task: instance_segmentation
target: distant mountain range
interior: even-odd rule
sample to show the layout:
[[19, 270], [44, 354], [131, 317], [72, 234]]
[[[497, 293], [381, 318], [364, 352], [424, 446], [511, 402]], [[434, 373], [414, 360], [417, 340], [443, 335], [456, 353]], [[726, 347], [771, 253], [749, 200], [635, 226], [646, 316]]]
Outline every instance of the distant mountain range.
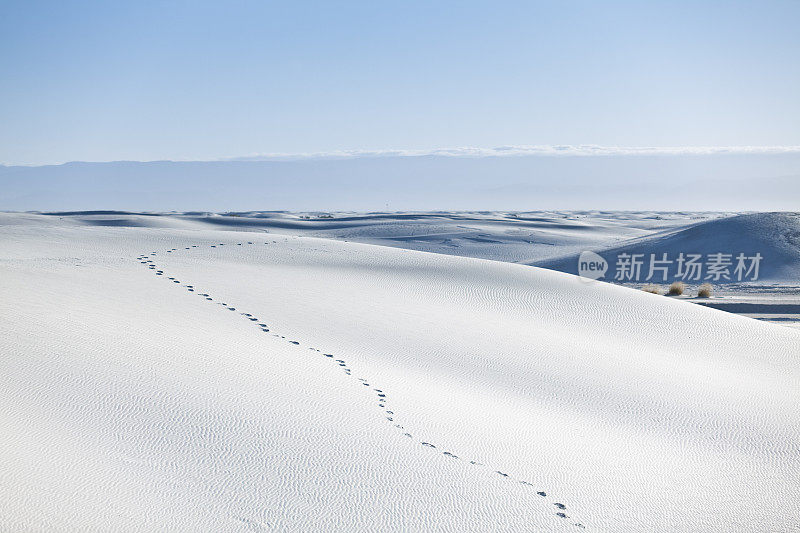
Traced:
[[797, 209], [800, 198], [800, 153], [738, 154], [599, 155], [593, 156], [526, 155], [501, 157], [452, 157], [437, 155], [336, 158], [314, 158], [288, 161], [138, 162], [71, 163], [39, 167], [0, 166], [0, 211], [117, 209], [154, 211], [343, 210], [516, 210], [555, 209], [760, 211]]

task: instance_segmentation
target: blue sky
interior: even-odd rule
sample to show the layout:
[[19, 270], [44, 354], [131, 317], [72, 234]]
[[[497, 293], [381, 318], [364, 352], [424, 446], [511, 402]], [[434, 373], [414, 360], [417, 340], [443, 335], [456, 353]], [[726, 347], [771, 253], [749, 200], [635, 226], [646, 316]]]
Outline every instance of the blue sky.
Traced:
[[469, 146], [592, 144], [606, 146], [751, 146], [800, 145], [800, 2], [369, 2], [78, 2], [4, 1], [0, 7], [0, 164], [41, 164], [74, 161], [185, 159], [205, 160], [265, 153], [311, 153], [343, 150], [426, 149]]

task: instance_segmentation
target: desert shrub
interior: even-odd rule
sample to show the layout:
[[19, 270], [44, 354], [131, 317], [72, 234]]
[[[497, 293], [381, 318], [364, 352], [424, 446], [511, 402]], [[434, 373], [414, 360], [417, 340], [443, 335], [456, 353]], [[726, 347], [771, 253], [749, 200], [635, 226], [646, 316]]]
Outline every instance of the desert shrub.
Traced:
[[705, 283], [698, 288], [698, 292], [697, 296], [701, 298], [708, 298], [711, 296], [713, 288], [711, 284]]
[[675, 295], [673, 296], [682, 295], [684, 292], [686, 287], [684, 283], [680, 281], [676, 281], [671, 284], [668, 291], [668, 295]]
[[656, 294], [660, 294], [660, 290], [658, 286], [659, 285], [649, 284], [642, 287], [642, 290], [649, 293]]

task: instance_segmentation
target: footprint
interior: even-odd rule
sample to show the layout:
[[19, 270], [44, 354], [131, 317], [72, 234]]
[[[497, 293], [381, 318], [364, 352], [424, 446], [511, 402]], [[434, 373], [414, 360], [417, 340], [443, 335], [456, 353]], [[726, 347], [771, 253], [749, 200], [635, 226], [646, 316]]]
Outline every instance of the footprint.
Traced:
[[[385, 410], [387, 420], [393, 422], [395, 412], [391, 410], [386, 410], [386, 394], [380, 389], [374, 389], [377, 394], [379, 407]], [[155, 270], [157, 275], [164, 275], [164, 270], [157, 270], [157, 265], [151, 260], [147, 259], [147, 254], [136, 258], [142, 264], [147, 264], [149, 269]], [[566, 510], [566, 505], [556, 501], [553, 505], [559, 510], [555, 515], [561, 518], [568, 518], [567, 514], [561, 511]], [[347, 375], [352, 375], [351, 369], [347, 368], [345, 360], [341, 359], [334, 359]], [[456, 454], [443, 450], [442, 455], [455, 459], [460, 459]], [[239, 313], [256, 323], [259, 320], [250, 313]], [[506, 478], [512, 478], [509, 474], [498, 470], [494, 473]], [[236, 311], [236, 307], [228, 307], [228, 303], [220, 302], [219, 304], [232, 311]], [[365, 386], [371, 386], [366, 378], [357, 378]], [[437, 448], [434, 444], [427, 442], [421, 442], [422, 445], [431, 448]], [[264, 332], [269, 332], [267, 324], [258, 323]], [[194, 285], [184, 285], [189, 292], [195, 292]], [[209, 301], [214, 300], [206, 293], [198, 293]], [[545, 498], [548, 494], [543, 491], [538, 491], [535, 493]], [[519, 483], [529, 486], [534, 486], [528, 481], [520, 480]], [[479, 466], [484, 466], [479, 462], [472, 460], [468, 463]], [[173, 277], [167, 278], [177, 284], [182, 283]], [[289, 340], [290, 344], [300, 345], [300, 341]], [[404, 427], [398, 423], [393, 426], [403, 431]], [[402, 434], [409, 438], [413, 438], [411, 433], [406, 432]], [[576, 527], [585, 528], [584, 524], [574, 523]], [[335, 355], [324, 353], [326, 357], [333, 359]], [[223, 242], [216, 245], [211, 245], [212, 248], [225, 245]], [[169, 253], [177, 251], [177, 247], [166, 251]], [[322, 353], [319, 349], [311, 347], [310, 350]], [[286, 340], [285, 336], [274, 334], [275, 336]], [[151, 252], [149, 256], [155, 256], [158, 252]], [[236, 244], [242, 247], [242, 242]], [[247, 244], [254, 244], [248, 240]], [[196, 249], [199, 245], [192, 245]], [[190, 250], [187, 246], [184, 250]], [[265, 245], [270, 243], [265, 241]]]

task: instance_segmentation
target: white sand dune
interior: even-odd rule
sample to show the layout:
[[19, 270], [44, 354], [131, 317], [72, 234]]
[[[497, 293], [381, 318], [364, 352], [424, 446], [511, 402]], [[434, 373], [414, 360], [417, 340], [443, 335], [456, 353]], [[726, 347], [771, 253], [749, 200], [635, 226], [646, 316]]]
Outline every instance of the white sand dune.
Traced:
[[324, 239], [193, 228], [88, 226], [52, 217], [7, 214], [0, 225], [0, 353], [0, 531], [550, 531], [796, 531], [800, 503], [800, 332], [604, 283], [585, 283], [567, 274], [520, 265]]
[[[762, 256], [758, 281], [797, 285], [800, 281], [800, 213], [754, 213], [728, 217], [696, 223], [683, 228], [665, 230], [655, 234], [633, 239], [599, 251], [613, 265], [618, 254], [643, 254], [646, 258], [652, 253], [660, 258], [664, 252], [673, 260], [681, 253], [713, 253], [720, 252], [735, 255], [742, 253], [749, 257], [757, 253]], [[531, 264], [570, 273], [577, 273], [578, 256], [571, 254], [561, 258], [536, 261]], [[737, 282], [734, 277], [726, 282]], [[719, 283], [725, 283], [726, 279], [720, 279]], [[672, 275], [677, 271], [671, 270]]]
[[[634, 238], [646, 238], [666, 231], [686, 228], [699, 222], [726, 216], [725, 213], [610, 212], [552, 211], [522, 212], [483, 211], [479, 212], [379, 212], [363, 213], [341, 212], [327, 213], [319, 212], [295, 213], [270, 211], [236, 212], [222, 214], [203, 212], [171, 213], [132, 213], [121, 211], [74, 211], [27, 215], [29, 221], [38, 218], [43, 223], [52, 224], [54, 218], [66, 224], [97, 226], [182, 228], [267, 232], [345, 240], [454, 255], [523, 263], [553, 259], [588, 249], [606, 248]], [[19, 214], [15, 214], [8, 223], [19, 223]]]

